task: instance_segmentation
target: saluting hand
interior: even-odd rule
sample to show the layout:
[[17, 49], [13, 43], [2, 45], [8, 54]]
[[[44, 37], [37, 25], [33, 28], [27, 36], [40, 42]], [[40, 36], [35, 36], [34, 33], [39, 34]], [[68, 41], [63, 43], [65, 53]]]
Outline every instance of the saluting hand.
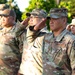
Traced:
[[45, 27], [46, 25], [47, 18], [46, 18], [41, 21], [41, 22], [34, 26], [34, 30], [36, 31]]
[[21, 22], [21, 24], [27, 26], [28, 25], [29, 17], [27, 18]]

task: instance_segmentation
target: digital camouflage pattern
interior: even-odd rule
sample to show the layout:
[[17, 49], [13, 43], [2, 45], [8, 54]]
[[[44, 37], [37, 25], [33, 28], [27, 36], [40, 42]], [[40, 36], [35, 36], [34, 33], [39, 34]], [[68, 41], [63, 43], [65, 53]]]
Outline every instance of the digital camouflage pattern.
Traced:
[[18, 25], [14, 25], [9, 31], [5, 33], [3, 28], [1, 31], [0, 29], [0, 39], [1, 37], [0, 44], [0, 75], [17, 75], [18, 70], [21, 62], [21, 52], [23, 52], [19, 50], [22, 50], [23, 43], [23, 39], [24, 39], [22, 35], [24, 34], [22, 34], [23, 32], [23, 31], [18, 34], [16, 34], [17, 28], [18, 30]]
[[[28, 74], [26, 74], [24, 71], [24, 75], [71, 75], [75, 75], [75, 36], [71, 34], [71, 33], [66, 30], [64, 30], [58, 37], [54, 37], [52, 33], [46, 34], [43, 36], [42, 35], [37, 37], [36, 41], [32, 36], [35, 34], [36, 36], [36, 31], [35, 33], [31, 31], [31, 34], [29, 31], [29, 34], [28, 34], [27, 35], [28, 39], [27, 37], [28, 44], [33, 43], [33, 47], [32, 45], [28, 50], [27, 49], [25, 53], [26, 59], [24, 59], [25, 66], [24, 70], [27, 71]], [[27, 64], [28, 62], [28, 66]], [[27, 32], [28, 33], [28, 30]], [[31, 38], [30, 36], [31, 35]]]
[[[32, 47], [30, 46], [34, 43], [30, 42], [29, 46], [27, 40], [28, 40], [27, 36], [24, 41], [23, 48], [22, 59], [19, 71], [19, 73], [28, 75], [31, 74], [29, 75], [33, 74], [28, 71], [31, 71], [31, 68], [30, 68], [32, 64], [33, 63], [29, 62], [31, 60], [29, 59], [27, 58], [29, 58], [33, 57], [31, 55], [33, 54], [31, 53], [32, 51], [30, 53], [29, 47]], [[40, 31], [41, 33], [42, 31], [42, 34], [48, 33], [50, 32], [46, 29], [48, 28], [45, 28]], [[32, 40], [29, 41], [33, 41], [34, 40], [30, 38], [32, 37], [28, 38]], [[31, 30], [28, 34], [30, 35], [31, 34]], [[26, 60], [28, 59], [29, 61], [27, 63]], [[39, 33], [35, 35], [37, 35], [40, 33], [38, 32], [36, 33]], [[36, 36], [32, 36], [35, 38], [36, 38]], [[33, 69], [33, 73], [34, 75], [34, 71]], [[33, 62], [33, 61], [32, 60], [32, 62]], [[28, 69], [28, 70], [27, 71], [27, 69]]]

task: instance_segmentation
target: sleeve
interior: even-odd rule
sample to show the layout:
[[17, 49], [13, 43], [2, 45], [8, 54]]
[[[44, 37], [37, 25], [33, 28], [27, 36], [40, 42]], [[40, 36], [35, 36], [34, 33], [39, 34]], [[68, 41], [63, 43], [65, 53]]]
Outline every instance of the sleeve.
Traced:
[[[28, 49], [24, 50], [26, 49], [23, 49], [22, 60], [22, 61], [20, 65], [19, 73], [24, 74], [28, 73], [28, 74], [32, 74], [32, 72], [33, 70], [37, 70], [35, 68], [35, 65], [37, 66], [40, 71], [42, 71], [42, 67], [41, 69], [42, 63], [41, 65], [42, 61], [42, 54], [41, 56], [42, 48], [41, 50], [44, 36], [38, 36], [34, 41], [32, 46], [30, 46], [29, 44]], [[33, 67], [32, 65], [34, 64], [35, 64]], [[34, 68], [32, 69], [31, 66]], [[29, 61], [29, 65], [28, 63]], [[33, 61], [33, 62], [32, 63], [32, 61]], [[39, 63], [39, 64], [38, 65], [38, 63]], [[28, 64], [28, 65], [27, 66], [27, 64]], [[30, 72], [31, 72], [31, 73], [30, 73]]]
[[16, 26], [16, 28], [15, 33], [17, 37], [21, 32], [22, 31], [26, 29], [26, 26], [21, 24], [19, 21], [17, 21]]
[[22, 31], [20, 35], [16, 37], [18, 38], [17, 39], [19, 42], [19, 48], [21, 54], [23, 51], [23, 45], [25, 40], [26, 42], [26, 31]]
[[27, 36], [26, 34], [28, 44], [31, 45], [33, 44], [35, 39], [37, 38], [39, 33], [41, 32], [37, 31], [34, 31], [29, 28], [27, 30]]
[[71, 41], [73, 42], [69, 44], [72, 45], [68, 47], [70, 47], [70, 51], [68, 51], [69, 56], [70, 60], [71, 67], [72, 71], [72, 75], [75, 75], [75, 40], [73, 41]]

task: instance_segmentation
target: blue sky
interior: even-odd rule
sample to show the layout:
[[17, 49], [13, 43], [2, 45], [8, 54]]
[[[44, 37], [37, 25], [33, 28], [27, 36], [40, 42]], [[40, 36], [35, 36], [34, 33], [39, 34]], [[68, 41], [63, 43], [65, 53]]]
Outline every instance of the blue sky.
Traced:
[[18, 5], [18, 7], [21, 9], [19, 10], [23, 12], [24, 11], [27, 6], [28, 8], [29, 2], [29, 0], [15, 0]]

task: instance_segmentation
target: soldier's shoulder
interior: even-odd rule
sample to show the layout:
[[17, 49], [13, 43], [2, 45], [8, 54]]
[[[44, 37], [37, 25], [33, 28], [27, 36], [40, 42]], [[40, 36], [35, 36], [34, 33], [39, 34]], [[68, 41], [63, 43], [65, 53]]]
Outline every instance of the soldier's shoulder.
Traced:
[[46, 32], [45, 37], [49, 37], [54, 34], [51, 32], [48, 33], [47, 34]]
[[68, 41], [68, 39], [71, 40], [75, 40], [75, 35], [74, 35], [70, 32], [69, 32], [63, 37], [67, 38]]
[[17, 36], [19, 36], [23, 34], [24, 33], [25, 35], [27, 31], [23, 25], [20, 25], [16, 23], [15, 25], [15, 29], [14, 29], [16, 37]]

